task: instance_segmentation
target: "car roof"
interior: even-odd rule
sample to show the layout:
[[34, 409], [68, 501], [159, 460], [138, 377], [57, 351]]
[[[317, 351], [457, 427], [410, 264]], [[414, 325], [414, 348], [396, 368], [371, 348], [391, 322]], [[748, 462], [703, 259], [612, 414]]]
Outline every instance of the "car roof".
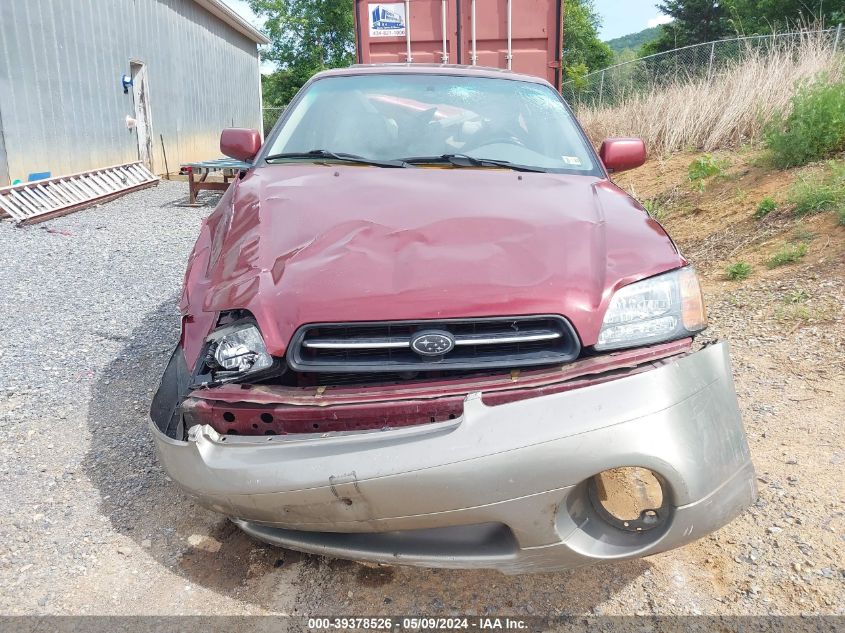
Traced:
[[551, 86], [550, 82], [535, 76], [522, 74], [502, 69], [477, 66], [440, 64], [406, 63], [396, 63], [394, 64], [358, 64], [343, 68], [332, 69], [321, 72], [314, 76], [315, 79], [331, 76], [339, 76], [401, 74], [422, 74], [505, 79], [546, 85]]

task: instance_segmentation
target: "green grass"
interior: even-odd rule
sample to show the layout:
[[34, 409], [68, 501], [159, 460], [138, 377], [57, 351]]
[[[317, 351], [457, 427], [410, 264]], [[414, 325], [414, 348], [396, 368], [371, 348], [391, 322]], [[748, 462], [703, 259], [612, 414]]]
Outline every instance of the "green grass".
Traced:
[[765, 141], [770, 151], [772, 161], [775, 166], [784, 169], [803, 165], [826, 158], [845, 148], [845, 79], [832, 83], [826, 76], [819, 76], [815, 82], [801, 86], [794, 95], [789, 113], [776, 115], [766, 128]]
[[837, 213], [838, 221], [839, 225], [845, 226], [845, 206], [838, 208]]
[[809, 322], [813, 320], [814, 314], [808, 306], [801, 304], [787, 304], [784, 306], [778, 306], [775, 311], [775, 318], [780, 321], [803, 322]]
[[817, 237], [817, 234], [802, 226], [797, 226], [788, 240], [792, 243], [809, 243]]
[[747, 262], [738, 262], [728, 266], [726, 269], [726, 275], [729, 280], [736, 281], [740, 281], [745, 279], [752, 273], [752, 268]]
[[791, 189], [789, 196], [789, 202], [794, 205], [794, 212], [797, 216], [801, 216], [828, 211], [839, 211], [845, 207], [845, 162], [839, 161], [832, 161], [821, 171], [805, 176], [800, 176]]
[[649, 216], [659, 222], [661, 222], [665, 219], [666, 213], [664, 208], [657, 199], [651, 199], [643, 202], [643, 205]]
[[810, 296], [806, 291], [802, 289], [794, 290], [787, 293], [784, 298], [784, 303], [790, 305], [805, 303], [809, 300]]
[[710, 154], [705, 154], [693, 161], [688, 168], [688, 175], [691, 182], [701, 181], [719, 175], [723, 175], [726, 169], [730, 166], [730, 162], [725, 159], [718, 159]]
[[775, 316], [779, 321], [802, 322], [835, 322], [840, 320], [840, 315], [842, 311], [841, 304], [831, 297], [812, 297], [806, 290], [797, 289], [788, 292], [783, 296], [781, 305], [775, 307]]
[[808, 250], [808, 246], [805, 242], [797, 245], [786, 244], [765, 263], [770, 269], [797, 262], [807, 255]]
[[760, 219], [765, 217], [777, 209], [777, 204], [772, 198], [768, 197], [761, 200], [754, 215], [755, 218]]

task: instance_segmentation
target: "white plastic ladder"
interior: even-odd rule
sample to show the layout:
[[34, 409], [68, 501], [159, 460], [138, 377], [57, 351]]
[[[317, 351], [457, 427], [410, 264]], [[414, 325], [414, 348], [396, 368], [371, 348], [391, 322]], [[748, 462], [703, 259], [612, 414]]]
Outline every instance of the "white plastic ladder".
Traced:
[[117, 197], [125, 193], [157, 184], [159, 179], [140, 162], [134, 162], [125, 164], [59, 177], [0, 188], [0, 212], [11, 217], [17, 224], [29, 224], [47, 220]]

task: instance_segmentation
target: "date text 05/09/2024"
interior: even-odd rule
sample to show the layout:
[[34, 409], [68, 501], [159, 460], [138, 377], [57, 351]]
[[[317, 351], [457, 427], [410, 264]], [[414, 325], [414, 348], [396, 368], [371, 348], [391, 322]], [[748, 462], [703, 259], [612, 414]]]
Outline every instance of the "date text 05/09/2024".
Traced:
[[384, 630], [423, 631], [469, 630], [528, 630], [528, 625], [524, 620], [506, 617], [502, 618], [496, 617], [401, 617], [397, 618], [385, 617], [315, 617], [308, 619], [307, 625], [309, 630], [313, 631], [336, 630], [369, 630], [373, 631]]

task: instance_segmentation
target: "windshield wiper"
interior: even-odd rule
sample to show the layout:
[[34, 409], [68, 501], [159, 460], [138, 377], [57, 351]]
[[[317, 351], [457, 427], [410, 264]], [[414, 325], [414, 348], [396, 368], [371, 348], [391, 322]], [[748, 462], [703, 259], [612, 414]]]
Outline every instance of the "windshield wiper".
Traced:
[[321, 158], [344, 162], [369, 165], [388, 168], [400, 168], [409, 167], [413, 166], [403, 160], [384, 160], [372, 159], [353, 154], [338, 152], [334, 152], [322, 149], [317, 149], [307, 152], [295, 152], [271, 154], [264, 159], [270, 161], [282, 159], [308, 159]]
[[402, 161], [412, 165], [421, 164], [450, 164], [457, 167], [500, 167], [516, 171], [545, 173], [548, 171], [543, 168], [518, 164], [503, 160], [478, 158], [463, 154], [444, 154], [439, 156], [417, 157], [412, 157], [401, 159]]

